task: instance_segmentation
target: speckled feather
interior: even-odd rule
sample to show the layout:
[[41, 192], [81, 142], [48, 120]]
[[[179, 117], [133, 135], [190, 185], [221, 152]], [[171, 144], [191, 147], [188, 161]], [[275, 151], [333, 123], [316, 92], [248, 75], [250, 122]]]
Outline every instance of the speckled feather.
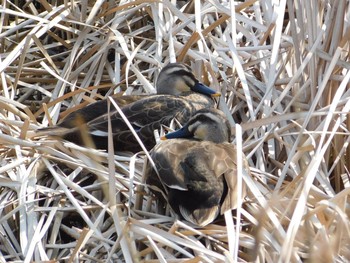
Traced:
[[[213, 221], [220, 211], [221, 214], [228, 210], [237, 208], [237, 151], [233, 144], [226, 142], [216, 143], [212, 141], [208, 141], [188, 139], [170, 139], [157, 144], [151, 152], [151, 156], [158, 170], [159, 177], [149, 164], [146, 169], [146, 183], [152, 187], [155, 186], [163, 191], [167, 196], [168, 202], [176, 214], [180, 215], [189, 221], [199, 226], [203, 226]], [[230, 129], [226, 120], [225, 123], [219, 123], [213, 127], [213, 123], [209, 126], [203, 126], [207, 129], [213, 128], [214, 132], [210, 136], [218, 136], [223, 138], [231, 136], [229, 132], [220, 134], [219, 130]], [[213, 113], [222, 118], [222, 115], [216, 110], [206, 111], [202, 109], [201, 113], [191, 118], [190, 122], [185, 125], [191, 126], [194, 123], [207, 121], [202, 117], [208, 112]], [[244, 172], [250, 173], [247, 161], [244, 156], [243, 160]], [[243, 183], [242, 194], [242, 199], [246, 194], [246, 187]], [[195, 129], [203, 128], [198, 126]]]
[[[169, 203], [176, 213], [180, 212], [178, 207], [183, 199], [189, 207], [198, 207], [195, 209], [209, 209], [222, 202], [220, 210], [221, 214], [228, 210], [237, 208], [237, 183], [236, 176], [237, 172], [236, 155], [236, 149], [232, 144], [228, 143], [216, 144], [211, 142], [191, 141], [184, 139], [178, 139], [164, 141], [155, 147], [151, 154], [159, 173], [160, 178], [165, 186], [167, 187]], [[150, 165], [146, 173], [150, 175], [147, 180], [147, 184], [154, 185], [161, 189], [163, 189], [157, 175]], [[199, 166], [195, 169], [184, 169], [185, 166], [190, 166], [195, 165]], [[189, 162], [190, 156], [195, 156], [196, 162]], [[209, 221], [213, 221], [218, 214], [214, 213]], [[246, 195], [245, 184], [242, 190], [242, 196]], [[192, 173], [196, 170], [202, 170], [202, 173]], [[198, 189], [202, 189], [202, 195], [198, 194]], [[245, 168], [248, 161], [244, 160]], [[196, 221], [199, 226], [201, 222]], [[197, 193], [193, 195], [193, 190]], [[198, 197], [194, 200], [193, 196]], [[198, 206], [201, 202], [202, 206]]]
[[[155, 129], [160, 129], [162, 125], [169, 125], [172, 119], [175, 118], [181, 123], [185, 123], [197, 110], [204, 108], [209, 108], [214, 106], [214, 102], [208, 93], [205, 95], [197, 92], [196, 88], [199, 83], [188, 66], [180, 63], [173, 63], [164, 67], [159, 76], [157, 82], [157, 92], [160, 94], [152, 95], [121, 96], [113, 98], [130, 122], [145, 146], [149, 150], [155, 145], [155, 141], [153, 133]], [[87, 106], [69, 115], [57, 126], [41, 129], [35, 134], [39, 136], [44, 135], [57, 136], [78, 144], [84, 145], [83, 138], [90, 136], [97, 149], [108, 149], [108, 119], [107, 100], [102, 100]], [[139, 152], [141, 148], [133, 134], [115, 108], [111, 106], [110, 112], [112, 127], [112, 132], [115, 151], [124, 151]], [[217, 95], [213, 90], [211, 94]]]
[[[175, 118], [181, 123], [185, 123], [197, 110], [208, 107], [213, 107], [214, 103], [212, 99], [206, 96], [194, 93], [189, 93], [180, 97], [175, 97], [171, 95], [155, 95], [150, 97], [133, 103], [123, 107], [122, 110], [148, 150], [149, 150], [155, 145], [155, 141], [153, 133], [154, 129], [160, 129], [162, 124], [168, 126], [173, 118]], [[116, 111], [111, 117], [113, 139], [116, 150], [120, 149], [134, 151], [141, 148], [140, 147], [133, 135], [120, 115]], [[107, 148], [107, 138], [104, 140], [99, 140], [95, 139], [94, 131], [105, 130], [108, 118], [106, 115], [91, 121], [88, 124], [89, 129], [93, 139], [98, 143], [95, 147], [100, 148]]]

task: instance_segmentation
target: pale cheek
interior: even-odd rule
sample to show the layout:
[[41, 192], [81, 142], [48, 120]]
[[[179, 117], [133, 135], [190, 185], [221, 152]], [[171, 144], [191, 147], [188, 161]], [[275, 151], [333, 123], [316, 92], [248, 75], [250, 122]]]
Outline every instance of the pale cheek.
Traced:
[[204, 140], [206, 137], [206, 133], [205, 129], [199, 128], [195, 131], [194, 135], [196, 136], [193, 136], [197, 139]]
[[188, 85], [184, 82], [179, 80], [179, 81], [176, 82], [176, 89], [182, 92], [185, 92], [190, 91], [190, 87], [188, 87]]

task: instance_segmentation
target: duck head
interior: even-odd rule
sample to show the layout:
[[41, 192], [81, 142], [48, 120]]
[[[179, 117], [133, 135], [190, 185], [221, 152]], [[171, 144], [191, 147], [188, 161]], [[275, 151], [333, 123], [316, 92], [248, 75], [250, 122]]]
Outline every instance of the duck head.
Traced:
[[180, 129], [173, 132], [167, 134], [161, 138], [163, 140], [177, 138], [184, 138], [193, 139], [201, 141], [209, 141], [217, 143], [229, 142], [231, 137], [231, 130], [230, 125], [227, 119], [224, 114], [220, 111], [216, 109], [204, 109], [196, 112], [196, 114]]
[[188, 92], [195, 92], [203, 94], [208, 96], [215, 97], [219, 97], [221, 94], [210, 88], [197, 80], [193, 74], [189, 66], [181, 63], [170, 63], [162, 69], [158, 77], [156, 84], [158, 94], [181, 95]]

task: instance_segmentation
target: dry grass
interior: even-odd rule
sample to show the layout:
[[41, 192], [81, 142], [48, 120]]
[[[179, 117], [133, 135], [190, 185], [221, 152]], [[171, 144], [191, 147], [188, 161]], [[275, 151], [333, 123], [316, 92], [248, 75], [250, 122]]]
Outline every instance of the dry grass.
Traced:
[[[54, 6], [48, 0], [28, 1], [4, 1], [0, 9], [0, 75], [1, 79], [0, 102], [0, 261], [37, 262], [61, 260], [95, 262], [223, 262], [344, 262], [350, 259], [349, 182], [350, 152], [349, 143], [350, 139], [348, 114], [350, 105], [349, 18], [350, 5], [348, 0], [311, 0], [251, 1], [237, 2], [232, 6], [226, 1], [184, 1], [72, 1], [60, 0]], [[114, 93], [136, 94], [154, 92], [153, 84], [161, 66], [175, 60], [191, 63], [198, 77], [225, 95], [220, 105], [242, 128], [242, 137], [238, 128], [236, 143], [242, 142], [244, 151], [248, 156], [254, 178], [244, 178], [250, 190], [249, 198], [237, 212], [238, 222], [229, 214], [214, 224], [198, 229], [175, 219], [168, 212], [157, 214], [153, 200], [143, 191], [142, 174], [144, 155], [116, 155], [85, 149], [67, 142], [57, 142], [46, 138], [28, 139], [28, 132], [54, 124], [73, 109]]]

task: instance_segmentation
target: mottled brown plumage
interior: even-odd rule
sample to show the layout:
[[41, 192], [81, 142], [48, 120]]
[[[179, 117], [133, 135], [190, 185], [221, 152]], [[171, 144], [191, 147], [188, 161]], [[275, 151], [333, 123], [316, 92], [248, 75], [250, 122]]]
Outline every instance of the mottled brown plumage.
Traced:
[[[170, 205], [176, 214], [199, 226], [204, 226], [210, 223], [216, 218], [218, 214], [237, 207], [237, 154], [236, 149], [233, 144], [229, 143], [230, 135], [230, 126], [226, 118], [220, 111], [213, 109], [205, 109], [197, 112], [181, 130], [165, 135], [169, 139], [158, 143], [151, 152], [151, 156], [157, 168], [159, 177], [150, 164], [146, 169], [146, 183], [153, 189], [161, 189], [165, 194]], [[243, 162], [245, 173], [250, 173], [247, 161], [244, 157]], [[243, 183], [242, 198], [246, 195], [245, 185]]]
[[[155, 141], [153, 133], [155, 129], [160, 129], [162, 125], [169, 125], [172, 119], [175, 118], [181, 123], [185, 123], [198, 109], [213, 107], [215, 101], [210, 97], [220, 95], [202, 84], [196, 79], [188, 66], [180, 63], [173, 63], [163, 68], [157, 80], [156, 86], [158, 94], [154, 95], [138, 96], [125, 96], [113, 98], [117, 104], [121, 105], [121, 109], [142, 141], [149, 151], [155, 144]], [[84, 144], [80, 130], [87, 131], [98, 149], [108, 149], [108, 127], [107, 100], [103, 100], [90, 105], [71, 114], [66, 118], [57, 126], [50, 128], [42, 129], [38, 134], [46, 133], [55, 136], [60, 136], [67, 140], [80, 144]], [[137, 152], [142, 149], [125, 122], [112, 105], [111, 119], [114, 147], [115, 151], [128, 151]], [[78, 118], [83, 125], [77, 125]]]

